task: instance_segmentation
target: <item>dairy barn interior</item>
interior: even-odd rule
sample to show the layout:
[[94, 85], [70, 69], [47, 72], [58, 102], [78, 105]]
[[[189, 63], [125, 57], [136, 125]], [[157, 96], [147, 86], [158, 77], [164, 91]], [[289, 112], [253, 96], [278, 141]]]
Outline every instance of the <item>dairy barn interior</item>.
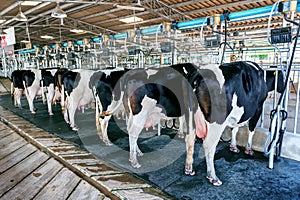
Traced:
[[[42, 0], [24, 1], [0, 0], [1, 66], [0, 81], [0, 199], [194, 199], [300, 199], [300, 162], [299, 79], [300, 51], [299, 47], [300, 17], [300, 1], [294, 0], [134, 0]], [[180, 103], [182, 113], [168, 116], [169, 110], [179, 110], [176, 101]], [[220, 108], [226, 102], [228, 111], [222, 122], [217, 119], [224, 117]], [[217, 84], [220, 92], [213, 88], [213, 84]], [[208, 70], [213, 76], [204, 76]], [[197, 134], [200, 129], [206, 134]], [[256, 121], [250, 121], [258, 114]], [[249, 116], [242, 122], [243, 116]]]

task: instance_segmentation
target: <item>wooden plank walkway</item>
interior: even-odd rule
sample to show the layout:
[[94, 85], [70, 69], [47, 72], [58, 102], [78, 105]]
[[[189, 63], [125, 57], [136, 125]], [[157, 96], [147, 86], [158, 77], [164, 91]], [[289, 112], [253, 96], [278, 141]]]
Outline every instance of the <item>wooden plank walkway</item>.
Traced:
[[109, 199], [99, 190], [65, 167], [58, 161], [28, 142], [9, 127], [2, 122], [0, 122], [0, 198], [9, 200], [12, 199], [79, 199]]
[[91, 154], [56, 136], [48, 133], [0, 106], [0, 200], [23, 199], [117, 199], [148, 199], [158, 200], [167, 199], [173, 199], [160, 190], [141, 179], [114, 167], [96, 158]]

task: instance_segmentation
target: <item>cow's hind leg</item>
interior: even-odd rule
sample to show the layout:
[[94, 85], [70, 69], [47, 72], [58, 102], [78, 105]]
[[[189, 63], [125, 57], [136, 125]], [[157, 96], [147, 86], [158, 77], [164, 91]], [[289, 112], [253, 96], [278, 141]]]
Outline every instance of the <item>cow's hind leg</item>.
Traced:
[[36, 108], [34, 106], [34, 102], [33, 104], [35, 94], [31, 93], [30, 93], [28, 98], [29, 108], [32, 114], [36, 114]]
[[23, 90], [21, 89], [15, 88], [14, 91], [14, 103], [15, 107], [17, 107], [22, 108], [21, 103], [21, 99]]
[[79, 94], [73, 92], [68, 99], [68, 112], [69, 116], [70, 126], [71, 127], [73, 131], [78, 131], [79, 129], [75, 122], [75, 113], [81, 99], [80, 95], [77, 95]]
[[62, 110], [65, 122], [68, 124], [70, 124], [69, 115], [70, 106], [69, 103], [68, 98], [66, 98], [64, 109]]
[[239, 153], [240, 151], [237, 146], [236, 141], [236, 136], [239, 129], [238, 127], [234, 127], [232, 130], [232, 136], [231, 140], [230, 151], [234, 152], [235, 153]]
[[47, 87], [47, 91], [46, 96], [47, 102], [48, 112], [50, 116], [54, 115], [52, 111], [52, 102], [54, 98], [54, 94], [55, 90], [54, 89], [54, 85], [52, 84], [51, 83], [49, 87]]
[[143, 128], [145, 123], [146, 123], [146, 119], [148, 115], [142, 111], [142, 112], [137, 115], [133, 116], [132, 115], [129, 117], [128, 130], [129, 137], [130, 153], [129, 161], [131, 162], [132, 167], [137, 168], [141, 167], [141, 166], [138, 162], [137, 158], [137, 154], [139, 156], [143, 155], [137, 144], [138, 137], [141, 132]]
[[109, 146], [113, 145], [112, 144], [109, 139], [108, 136], [107, 132], [108, 124], [109, 121], [111, 117], [111, 114], [110, 116], [106, 116], [102, 119], [100, 119], [100, 124], [102, 132], [102, 139], [105, 144]]
[[256, 111], [254, 115], [249, 121], [249, 125], [248, 140], [246, 148], [245, 153], [252, 156], [254, 155], [254, 151], [252, 149], [252, 142], [253, 136], [255, 132], [255, 128], [258, 121], [261, 115], [262, 111], [262, 109], [263, 101], [262, 101]]
[[95, 107], [96, 112], [95, 116], [96, 116], [95, 118], [97, 130], [97, 133], [100, 139], [103, 140], [102, 132], [101, 128], [101, 124], [100, 121], [102, 120], [100, 114], [101, 112], [102, 114], [102, 105], [100, 108], [99, 103], [99, 97], [97, 96], [95, 97], [96, 101], [96, 109]]
[[179, 127], [178, 134], [178, 138], [182, 138], [183, 140], [184, 136], [184, 130], [185, 116], [181, 116], [180, 118], [179, 116]]
[[249, 131], [248, 134], [249, 134], [248, 136], [248, 140], [245, 151], [245, 154], [253, 156], [254, 155], [254, 151], [252, 149], [252, 141], [254, 133], [254, 131]]
[[129, 135], [130, 153], [129, 161], [131, 162], [132, 167], [137, 168], [141, 167], [141, 166], [138, 162], [137, 158], [137, 154], [141, 154], [141, 152], [138, 147], [137, 142], [138, 137], [143, 128], [144, 127], [138, 126], [133, 125], [131, 128], [131, 130], [128, 130]]
[[186, 143], [186, 149], [187, 153], [186, 158], [185, 170], [185, 174], [193, 176], [194, 174], [195, 176], [195, 171], [193, 169], [193, 158], [194, 148], [195, 138], [195, 134], [190, 132], [190, 133], [186, 135], [185, 139]]
[[30, 111], [32, 114], [36, 114], [36, 110], [33, 103], [36, 93], [36, 89], [32, 87], [30, 88], [26, 88], [25, 83], [22, 84], [24, 84], [26, 97], [28, 102]]
[[206, 137], [203, 142], [203, 146], [204, 148], [206, 158], [207, 170], [207, 178], [214, 186], [218, 186], [222, 185], [222, 183], [218, 177], [216, 176], [214, 164], [214, 157], [216, 149], [216, 147], [221, 136], [222, 132], [225, 129], [221, 126], [223, 125], [214, 124], [210, 124], [208, 128], [208, 133]]

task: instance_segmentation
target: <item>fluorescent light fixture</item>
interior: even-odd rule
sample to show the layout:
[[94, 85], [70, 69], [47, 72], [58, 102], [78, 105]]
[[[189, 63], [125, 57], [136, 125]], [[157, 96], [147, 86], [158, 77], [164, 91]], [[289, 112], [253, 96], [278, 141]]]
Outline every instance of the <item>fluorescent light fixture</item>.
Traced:
[[130, 17], [118, 20], [125, 23], [130, 23], [139, 22], [143, 21], [143, 19], [135, 16], [134, 17]]
[[60, 7], [58, 2], [57, 1], [57, 6], [56, 7], [52, 12], [51, 16], [55, 18], [63, 18], [67, 17], [67, 15]]
[[142, 7], [129, 6], [117, 5], [115, 6], [118, 8], [129, 10], [142, 11], [143, 11], [146, 9]]
[[42, 35], [41, 38], [51, 40], [55, 38], [52, 36], [46, 35]]
[[80, 29], [70, 29], [70, 33], [71, 32], [79, 34], [83, 34], [87, 32], [87, 31]]
[[35, 6], [41, 3], [42, 2], [34, 1], [23, 1], [21, 4], [21, 5], [26, 6]]

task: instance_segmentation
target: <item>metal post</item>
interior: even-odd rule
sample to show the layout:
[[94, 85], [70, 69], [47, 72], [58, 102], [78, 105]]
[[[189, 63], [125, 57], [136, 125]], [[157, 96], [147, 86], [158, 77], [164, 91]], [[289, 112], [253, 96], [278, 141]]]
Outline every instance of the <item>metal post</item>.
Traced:
[[300, 79], [299, 75], [299, 71], [297, 72], [298, 74], [297, 78], [298, 76], [297, 84], [298, 82], [298, 84], [296, 96], [296, 106], [294, 120], [294, 126], [293, 133], [296, 134], [297, 128], [298, 113], [299, 109], [299, 102], [298, 104], [299, 100], [299, 94], [300, 90], [299, 83]]
[[7, 68], [5, 56], [5, 51], [3, 46], [2, 49], [2, 65], [4, 69], [4, 76], [7, 77]]
[[177, 63], [177, 48], [176, 50], [177, 44], [176, 40], [177, 36], [177, 31], [175, 30], [174, 38], [173, 43], [172, 58], [172, 65], [178, 64]]

